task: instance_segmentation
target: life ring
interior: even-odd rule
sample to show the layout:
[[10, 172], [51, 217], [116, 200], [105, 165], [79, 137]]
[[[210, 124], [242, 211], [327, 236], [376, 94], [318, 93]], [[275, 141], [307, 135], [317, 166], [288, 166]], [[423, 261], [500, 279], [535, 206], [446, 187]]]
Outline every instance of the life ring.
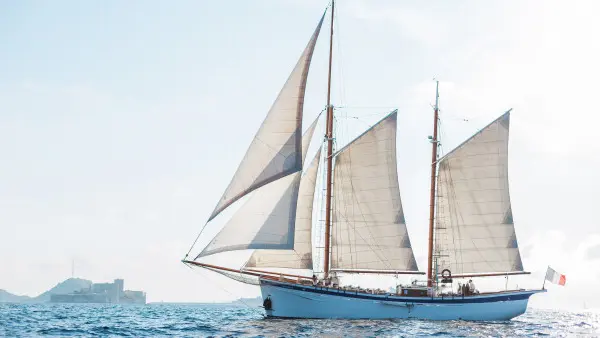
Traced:
[[[448, 279], [451, 278], [451, 271], [448, 269], [444, 269], [443, 271], [442, 269], [441, 275], [444, 279]], [[448, 274], [445, 274], [446, 273]]]

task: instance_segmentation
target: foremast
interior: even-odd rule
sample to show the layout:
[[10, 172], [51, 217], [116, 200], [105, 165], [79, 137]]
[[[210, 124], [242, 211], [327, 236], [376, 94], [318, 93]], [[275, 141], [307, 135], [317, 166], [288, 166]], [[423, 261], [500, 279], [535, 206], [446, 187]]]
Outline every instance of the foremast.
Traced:
[[331, 217], [332, 185], [333, 157], [333, 107], [331, 103], [332, 62], [334, 25], [335, 1], [332, 0], [331, 5], [331, 17], [330, 38], [329, 55], [328, 78], [327, 103], [326, 132], [327, 149], [326, 158], [327, 163], [326, 170], [326, 187], [325, 216], [325, 234], [324, 257], [324, 268], [323, 270], [326, 277], [329, 273], [330, 267], [330, 248], [331, 226]]
[[[392, 112], [348, 145], [344, 153], [334, 153], [333, 145], [334, 137], [333, 118], [334, 110], [331, 100], [334, 20], [335, 16], [335, 2], [331, 1], [331, 17], [325, 140], [327, 144], [326, 189], [323, 272], [326, 278], [331, 271], [351, 273], [370, 273], [419, 274], [406, 228], [399, 192], [396, 161], [396, 111]], [[264, 264], [251, 263], [258, 251], [265, 253], [269, 250], [294, 250], [295, 242], [281, 242], [290, 238], [297, 239], [289, 230], [294, 228], [284, 221], [268, 223], [264, 217], [281, 204], [271, 205], [261, 194], [280, 196], [269, 191], [279, 187], [278, 182], [293, 183], [289, 189], [296, 189], [296, 179], [290, 175], [301, 176], [299, 171], [289, 175], [277, 178], [272, 183], [256, 187], [254, 181], [242, 182], [251, 184], [251, 188], [235, 185], [236, 190], [247, 194], [254, 190], [258, 191], [235, 214], [238, 218], [232, 218], [202, 252], [192, 262], [184, 258], [185, 263], [222, 273], [248, 275], [256, 277], [264, 275], [304, 278], [298, 275], [283, 274], [254, 269], [258, 267], [272, 267]], [[350, 150], [353, 146], [357, 149], [355, 153], [363, 160], [370, 155], [368, 161], [378, 164], [382, 173], [378, 179], [383, 188], [382, 196], [373, 203], [369, 185], [358, 190], [352, 183], [352, 194], [347, 194], [341, 191], [347, 188], [347, 184], [333, 185], [334, 177], [338, 171], [333, 169], [333, 157], [336, 156], [336, 164], [344, 163], [345, 155], [349, 160], [344, 171], [350, 174], [355, 166], [359, 176], [364, 176], [365, 170], [358, 162], [352, 165]], [[317, 36], [324, 18], [323, 16], [310, 42], [267, 117], [277, 113], [281, 114], [281, 95], [294, 92], [288, 90], [290, 79], [301, 80], [297, 87], [300, 92], [298, 104], [300, 117], [307, 72]], [[244, 249], [255, 249], [253, 255], [241, 269], [220, 268], [214, 265], [198, 262], [199, 258], [217, 253]], [[338, 228], [346, 231], [353, 230], [349, 246], [364, 245], [372, 250], [362, 254], [363, 261], [352, 263], [356, 257], [351, 257], [350, 264], [339, 264], [346, 254], [357, 255], [354, 251], [344, 252], [344, 243], [332, 240]], [[379, 208], [385, 210], [366, 215], [361, 212], [358, 218], [334, 216], [335, 209], [332, 202], [333, 191], [338, 196], [348, 196], [341, 204], [350, 206], [361, 205], [370, 210]], [[255, 166], [264, 164], [263, 173], [273, 161], [265, 161], [265, 154], [270, 154], [271, 148], [250, 153], [252, 145], [242, 164], [249, 158]], [[228, 188], [214, 214], [240, 198], [237, 194], [231, 198]], [[281, 206], [291, 206], [277, 214], [288, 220], [287, 216], [296, 211], [297, 199], [292, 203], [286, 200]], [[366, 234], [349, 227], [348, 219], [352, 223], [358, 222], [368, 229]], [[273, 229], [283, 233], [279, 242], [272, 240]], [[309, 142], [304, 146], [305, 139], [303, 135], [302, 144], [302, 164]], [[346, 227], [337, 223], [333, 228], [334, 219], [346, 219]], [[250, 230], [246, 220], [258, 215]], [[376, 145], [375, 150], [365, 148], [365, 144]], [[291, 77], [302, 70], [302, 78]], [[280, 223], [287, 226], [280, 228], [271, 228]], [[277, 191], [283, 197], [287, 197], [286, 191]], [[255, 200], [258, 206], [246, 205]], [[278, 126], [276, 122], [266, 126]], [[307, 177], [302, 175], [300, 182]], [[305, 195], [313, 197], [314, 193]]]
[[429, 226], [428, 249], [427, 285], [428, 287], [432, 287], [434, 279], [433, 270], [433, 260], [434, 230], [435, 208], [436, 177], [437, 166], [438, 146], [439, 143], [438, 136], [439, 106], [439, 81], [436, 81], [436, 98], [434, 110], [433, 133], [431, 140], [432, 146], [431, 174], [430, 191], [430, 209]]

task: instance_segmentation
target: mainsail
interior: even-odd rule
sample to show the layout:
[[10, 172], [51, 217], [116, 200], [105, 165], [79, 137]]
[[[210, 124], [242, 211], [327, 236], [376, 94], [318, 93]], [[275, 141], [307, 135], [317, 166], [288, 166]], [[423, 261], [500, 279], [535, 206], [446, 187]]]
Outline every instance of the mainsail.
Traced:
[[305, 89], [312, 56], [324, 17], [320, 21], [309, 42], [262, 124], [231, 181], [208, 220], [209, 221], [230, 205], [252, 191], [278, 179], [302, 170], [302, 123]]
[[508, 146], [510, 110], [444, 157], [439, 162], [437, 190], [437, 205], [435, 239], [435, 247], [438, 254], [437, 270], [449, 269], [454, 274], [471, 274], [515, 272], [523, 271], [522, 263], [513, 222], [508, 183]]
[[298, 269], [313, 269], [312, 250], [312, 217], [314, 196], [321, 151], [319, 150], [312, 161], [306, 172], [301, 179], [299, 190], [296, 214], [293, 250], [257, 250], [253, 253], [245, 267], [287, 268]]
[[332, 237], [332, 254], [331, 259], [332, 269], [349, 271], [364, 269], [373, 270], [418, 271], [406, 226], [401, 201], [398, 181], [396, 157], [396, 136], [397, 112], [394, 111], [337, 153], [335, 159], [333, 197], [334, 195]]

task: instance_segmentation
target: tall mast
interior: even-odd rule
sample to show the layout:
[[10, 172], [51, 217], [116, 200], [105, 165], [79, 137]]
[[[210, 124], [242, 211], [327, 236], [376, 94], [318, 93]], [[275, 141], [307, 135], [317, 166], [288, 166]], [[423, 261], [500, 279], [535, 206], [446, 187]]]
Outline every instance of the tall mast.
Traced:
[[325, 228], [324, 268], [324, 273], [326, 277], [329, 273], [330, 253], [330, 242], [331, 220], [332, 171], [333, 139], [333, 107], [331, 104], [331, 84], [332, 64], [333, 42], [335, 1], [332, 0], [331, 17], [330, 42], [328, 78], [327, 103], [327, 120], [326, 129], [327, 151], [326, 158], [327, 162], [326, 177], [326, 205]]
[[431, 141], [432, 145], [431, 179], [430, 202], [429, 236], [428, 239], [428, 258], [427, 281], [428, 287], [432, 287], [434, 276], [432, 276], [433, 272], [432, 260], [433, 256], [433, 242], [434, 228], [435, 206], [436, 177], [437, 161], [438, 139], [437, 135], [438, 131], [438, 117], [439, 81], [436, 81], [436, 101], [434, 109], [433, 134]]

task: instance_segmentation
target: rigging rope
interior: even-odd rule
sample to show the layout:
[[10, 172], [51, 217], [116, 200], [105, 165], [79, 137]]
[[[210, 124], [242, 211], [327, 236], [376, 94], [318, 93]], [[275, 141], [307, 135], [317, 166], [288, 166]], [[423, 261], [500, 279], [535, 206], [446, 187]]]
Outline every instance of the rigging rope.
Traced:
[[202, 228], [200, 232], [195, 239], [192, 245], [186, 254], [184, 258], [184, 260], [186, 260], [193, 249], [199, 238], [203, 232], [206, 227], [208, 223], [207, 221]]
[[[186, 266], [209, 281], [209, 282], [228, 294], [234, 297], [238, 297], [238, 296], [229, 291], [224, 287], [220, 284], [215, 282], [207, 276], [201, 273], [189, 265], [184, 263]], [[258, 309], [253, 307], [246, 303], [243, 299], [243, 297], [239, 297], [238, 300], [247, 307], [252, 310], [256, 312], [258, 312], [258, 314], [263, 315], [262, 311], [258, 310]]]

